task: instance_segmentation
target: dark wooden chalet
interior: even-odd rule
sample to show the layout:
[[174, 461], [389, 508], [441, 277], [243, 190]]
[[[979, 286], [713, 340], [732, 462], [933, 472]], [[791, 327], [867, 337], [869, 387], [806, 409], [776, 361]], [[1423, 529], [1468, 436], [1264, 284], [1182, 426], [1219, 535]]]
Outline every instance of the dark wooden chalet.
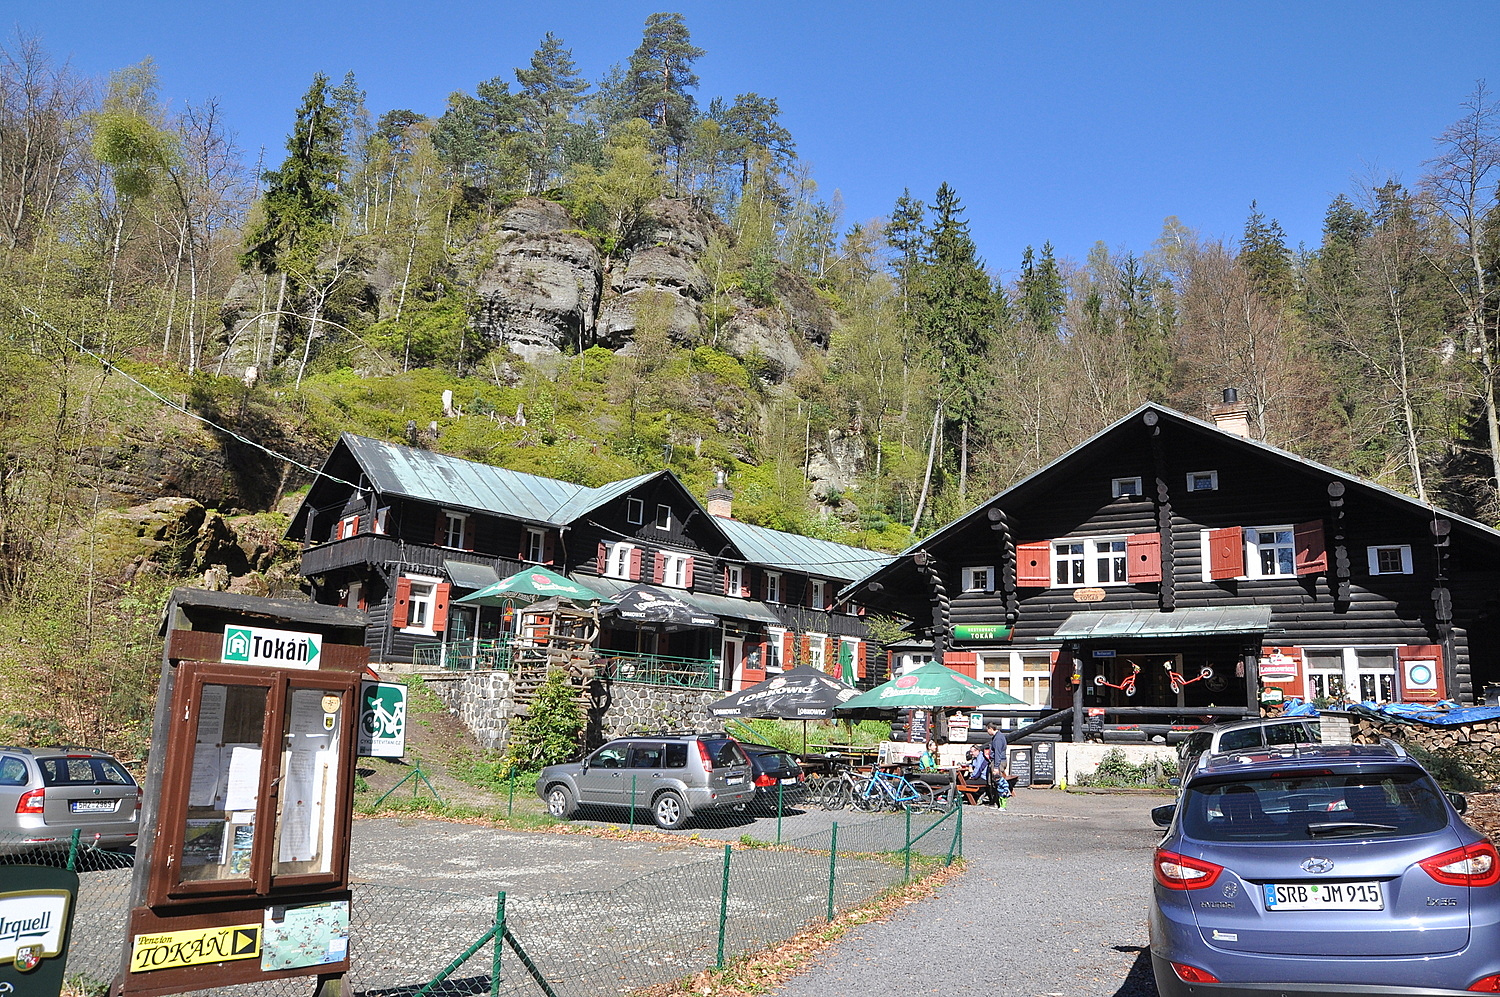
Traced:
[[1244, 408], [1226, 402], [1212, 424], [1148, 403], [1041, 470], [984, 503], [846, 589], [842, 597], [907, 616], [941, 660], [1037, 705], [1129, 723], [1145, 708], [1165, 708], [1157, 720], [1254, 711], [1281, 698], [1421, 701], [1451, 698], [1469, 704], [1500, 676], [1500, 532], [1244, 436]]
[[716, 621], [714, 626], [647, 627], [604, 613], [598, 645], [606, 651], [709, 664], [715, 686], [736, 689], [804, 661], [835, 673], [845, 661], [868, 680], [867, 628], [850, 604], [835, 605], [837, 589], [888, 559], [889, 555], [744, 524], [730, 518], [732, 493], [723, 488], [712, 491], [706, 508], [667, 470], [591, 488], [344, 433], [294, 519], [288, 535], [303, 542], [302, 569], [320, 602], [360, 608], [367, 616], [366, 641], [375, 662], [479, 661], [465, 650], [515, 637], [519, 615], [453, 601], [538, 563], [610, 597], [641, 583], [686, 599]]

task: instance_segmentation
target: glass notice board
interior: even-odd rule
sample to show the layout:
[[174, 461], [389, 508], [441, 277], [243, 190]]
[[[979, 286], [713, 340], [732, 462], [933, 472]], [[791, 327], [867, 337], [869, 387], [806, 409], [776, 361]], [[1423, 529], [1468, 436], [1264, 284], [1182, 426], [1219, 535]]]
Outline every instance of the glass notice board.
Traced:
[[353, 774], [348, 755], [355, 749], [354, 711], [359, 674], [235, 666], [185, 662], [174, 696], [175, 722], [161, 803], [162, 862], [153, 862], [153, 904], [240, 893], [262, 895], [286, 889], [326, 888], [342, 881], [347, 866], [347, 839], [337, 831], [348, 823]]

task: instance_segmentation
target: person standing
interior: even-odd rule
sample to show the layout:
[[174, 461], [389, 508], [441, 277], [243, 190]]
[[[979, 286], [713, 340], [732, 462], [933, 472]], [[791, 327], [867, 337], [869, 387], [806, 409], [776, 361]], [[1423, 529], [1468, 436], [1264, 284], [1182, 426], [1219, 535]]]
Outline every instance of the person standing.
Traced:
[[1009, 784], [1009, 764], [1008, 741], [998, 722], [990, 721], [986, 726], [991, 738], [985, 750], [988, 754], [987, 785], [990, 802], [998, 807], [1004, 805], [1002, 800], [1010, 795]]

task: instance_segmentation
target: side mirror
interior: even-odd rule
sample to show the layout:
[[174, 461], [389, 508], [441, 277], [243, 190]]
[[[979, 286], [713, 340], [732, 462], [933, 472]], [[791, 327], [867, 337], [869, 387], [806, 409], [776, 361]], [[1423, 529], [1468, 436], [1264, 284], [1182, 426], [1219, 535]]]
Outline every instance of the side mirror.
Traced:
[[1170, 826], [1175, 815], [1176, 804], [1168, 804], [1155, 807], [1151, 810], [1151, 816], [1153, 823], [1157, 826], [1165, 828]]
[[1172, 777], [1169, 777], [1167, 781], [1169, 786], [1176, 787], [1181, 787], [1181, 779], [1176, 776]]
[[581, 772], [587, 772], [589, 768], [589, 760], [588, 756], [586, 756], [579, 761]]
[[1445, 794], [1453, 807], [1459, 814], [1465, 814], [1467, 811], [1467, 799], [1463, 794], [1456, 792], [1446, 792]]

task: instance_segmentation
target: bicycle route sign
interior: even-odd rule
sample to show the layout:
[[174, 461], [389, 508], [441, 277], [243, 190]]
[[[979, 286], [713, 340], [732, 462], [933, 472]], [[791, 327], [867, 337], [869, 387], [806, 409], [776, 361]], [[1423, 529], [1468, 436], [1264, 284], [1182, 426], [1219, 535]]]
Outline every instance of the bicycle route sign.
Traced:
[[400, 757], [404, 755], [407, 696], [407, 686], [398, 683], [364, 682], [361, 689], [358, 755], [362, 757]]

